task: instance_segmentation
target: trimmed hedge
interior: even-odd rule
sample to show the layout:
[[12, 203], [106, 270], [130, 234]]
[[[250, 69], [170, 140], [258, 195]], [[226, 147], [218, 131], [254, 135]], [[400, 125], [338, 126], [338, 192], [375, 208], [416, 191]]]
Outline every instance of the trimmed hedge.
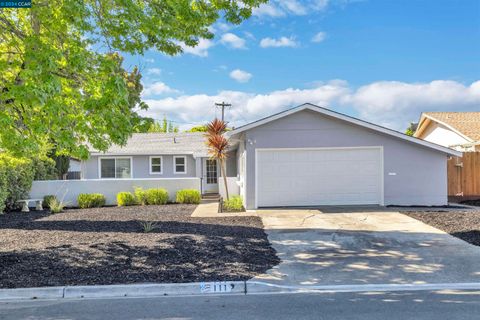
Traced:
[[168, 191], [164, 189], [160, 188], [158, 189], [149, 189], [145, 191], [146, 195], [146, 203], [149, 205], [163, 205], [167, 203], [169, 199]]
[[139, 187], [134, 187], [134, 193], [137, 203], [141, 205], [146, 205], [147, 203], [147, 192], [143, 189]]
[[119, 192], [117, 195], [117, 202], [118, 206], [129, 206], [136, 205], [137, 203], [137, 201], [134, 195], [130, 192]]
[[77, 201], [80, 208], [83, 208], [101, 207], [105, 205], [106, 201], [106, 199], [104, 195], [99, 193], [94, 193], [90, 194], [81, 194], [77, 197]]
[[224, 200], [223, 205], [223, 209], [224, 211], [233, 212], [237, 212], [244, 211], [242, 200], [240, 196], [234, 196], [227, 200]]
[[0, 154], [0, 201], [0, 212], [3, 212], [4, 209], [11, 210], [18, 208], [17, 200], [26, 199], [30, 191], [35, 173], [35, 170], [32, 164], [32, 160], [24, 158], [17, 158], [4, 154]]
[[4, 153], [0, 155], [0, 214], [5, 210], [13, 210], [19, 207], [17, 201], [23, 199], [27, 198], [31, 188], [33, 180], [43, 180], [56, 179], [57, 177], [55, 166], [55, 162], [49, 158], [42, 159], [36, 158], [31, 159], [23, 158], [17, 158]]
[[177, 203], [186, 204], [199, 204], [201, 199], [201, 196], [199, 191], [195, 189], [183, 189], [185, 190], [181, 190], [177, 191], [176, 196], [176, 201]]

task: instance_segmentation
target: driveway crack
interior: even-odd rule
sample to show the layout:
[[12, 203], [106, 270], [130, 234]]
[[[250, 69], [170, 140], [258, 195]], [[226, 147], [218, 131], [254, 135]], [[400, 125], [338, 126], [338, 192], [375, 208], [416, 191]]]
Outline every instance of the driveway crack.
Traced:
[[305, 221], [310, 218], [315, 216], [315, 214], [312, 214], [308, 216], [304, 218], [303, 218], [301, 223], [300, 226], [304, 226]]

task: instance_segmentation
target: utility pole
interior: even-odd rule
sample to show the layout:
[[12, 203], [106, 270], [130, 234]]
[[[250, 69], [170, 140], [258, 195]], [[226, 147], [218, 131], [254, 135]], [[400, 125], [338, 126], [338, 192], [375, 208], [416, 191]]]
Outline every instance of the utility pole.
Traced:
[[222, 112], [221, 113], [222, 115], [221, 120], [224, 121], [224, 115], [225, 107], [230, 107], [233, 105], [223, 102], [221, 103], [216, 103], [214, 104], [218, 107], [221, 107]]

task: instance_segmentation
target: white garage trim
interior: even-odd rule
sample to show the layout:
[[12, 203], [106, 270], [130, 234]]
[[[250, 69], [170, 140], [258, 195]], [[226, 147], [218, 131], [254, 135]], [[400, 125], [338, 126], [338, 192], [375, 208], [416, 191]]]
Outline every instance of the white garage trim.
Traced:
[[258, 166], [258, 155], [260, 152], [277, 151], [307, 151], [312, 150], [317, 151], [340, 150], [351, 150], [358, 149], [362, 150], [375, 149], [380, 151], [380, 164], [379, 168], [380, 178], [380, 205], [384, 206], [384, 155], [383, 146], [362, 146], [360, 147], [327, 147], [305, 148], [259, 148], [255, 149], [255, 209], [258, 209]]

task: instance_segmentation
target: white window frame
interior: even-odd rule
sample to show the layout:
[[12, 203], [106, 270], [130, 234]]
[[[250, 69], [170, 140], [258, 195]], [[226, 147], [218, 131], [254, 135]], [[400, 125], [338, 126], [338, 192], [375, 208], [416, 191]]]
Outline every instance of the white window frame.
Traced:
[[[98, 175], [99, 179], [106, 180], [114, 180], [131, 179], [134, 177], [133, 172], [133, 157], [125, 156], [110, 156], [108, 157], [98, 157]], [[130, 161], [130, 178], [116, 178], [118, 177], [112, 178], [103, 178], [101, 175], [101, 160], [104, 159], [115, 159], [115, 176], [116, 174], [116, 160], [119, 159], [129, 159]]]
[[[187, 157], [185, 156], [174, 156], [173, 159], [173, 164], [174, 174], [187, 174]], [[183, 158], [184, 160], [184, 168], [185, 168], [184, 172], [177, 172], [176, 167], [176, 159], [179, 158]]]
[[[149, 159], [149, 174], [154, 175], [162, 175], [163, 173], [163, 167], [164, 163], [163, 160], [163, 156], [150, 156]], [[152, 159], [156, 159], [159, 158], [160, 160], [160, 172], [153, 172], [152, 167], [153, 167], [152, 160]]]

